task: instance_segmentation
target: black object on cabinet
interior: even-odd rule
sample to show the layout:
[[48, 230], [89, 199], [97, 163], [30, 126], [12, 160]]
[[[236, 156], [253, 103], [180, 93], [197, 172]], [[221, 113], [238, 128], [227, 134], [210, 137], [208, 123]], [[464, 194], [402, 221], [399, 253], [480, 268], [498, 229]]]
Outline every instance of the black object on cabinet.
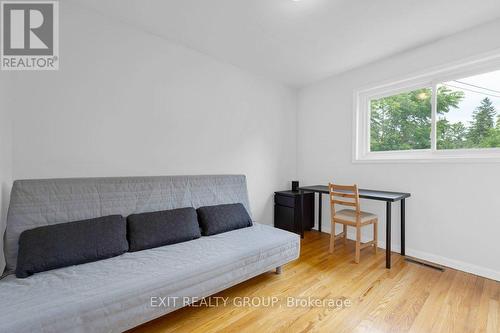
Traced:
[[[280, 191], [275, 192], [274, 201], [275, 205], [274, 206], [275, 210], [274, 215], [274, 226], [278, 228], [290, 231], [295, 233], [300, 234], [305, 230], [311, 230], [314, 225], [314, 192], [306, 192], [301, 193], [298, 191]], [[303, 215], [301, 216], [301, 196], [303, 196]], [[303, 216], [303, 221], [300, 220]]]

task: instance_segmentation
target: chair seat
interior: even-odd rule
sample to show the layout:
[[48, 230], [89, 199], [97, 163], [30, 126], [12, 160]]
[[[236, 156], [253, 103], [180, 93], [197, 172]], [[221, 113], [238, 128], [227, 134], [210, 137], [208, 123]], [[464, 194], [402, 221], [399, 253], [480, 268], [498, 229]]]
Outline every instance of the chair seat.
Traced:
[[[344, 210], [337, 211], [335, 214], [334, 218], [336, 219], [353, 223], [356, 223], [356, 210], [348, 209], [342, 209]], [[360, 211], [361, 224], [369, 222], [378, 218], [376, 214], [373, 214], [368, 212]]]

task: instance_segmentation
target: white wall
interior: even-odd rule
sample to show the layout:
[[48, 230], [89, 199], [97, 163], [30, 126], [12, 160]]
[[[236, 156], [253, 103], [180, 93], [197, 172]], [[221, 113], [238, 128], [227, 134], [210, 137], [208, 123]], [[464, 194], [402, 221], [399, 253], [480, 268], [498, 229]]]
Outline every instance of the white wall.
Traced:
[[0, 77], [0, 235], [2, 235], [0, 238], [0, 276], [3, 271], [5, 266], [5, 262], [3, 254], [3, 232], [5, 229], [5, 220], [7, 212], [12, 178], [12, 129], [11, 114], [9, 111], [9, 94], [7, 91], [9, 74], [3, 72]]
[[[254, 219], [272, 224], [272, 192], [289, 186], [289, 181], [298, 175], [303, 184], [325, 183], [331, 180], [344, 183], [357, 183], [364, 187], [411, 192], [412, 196], [407, 205], [407, 252], [412, 255], [491, 277], [500, 279], [500, 262], [496, 257], [499, 252], [500, 216], [495, 209], [500, 199], [496, 190], [499, 164], [352, 164], [352, 92], [356, 88], [414, 72], [500, 47], [500, 21], [495, 22], [432, 44], [334, 77], [302, 89], [297, 103], [295, 91], [165, 40], [66, 4], [61, 4], [61, 62], [59, 72], [17, 72], [2, 81], [9, 86], [11, 108], [1, 108], [1, 164], [0, 181], [9, 189], [11, 179], [29, 178], [228, 173], [247, 174]], [[364, 201], [364, 207], [384, 216], [384, 204]], [[398, 215], [394, 222], [394, 248], [399, 248]], [[323, 224], [328, 231], [328, 206], [325, 199]], [[10, 137], [9, 117], [13, 117], [13, 131]], [[2, 190], [1, 202], [5, 203], [6, 191]], [[380, 231], [380, 239], [384, 239], [383, 226]]]
[[35, 178], [190, 174], [246, 174], [254, 219], [263, 223], [272, 223], [272, 191], [286, 188], [296, 175], [296, 91], [246, 72], [228, 64], [224, 64], [202, 54], [85, 10], [60, 3], [60, 70], [52, 72], [17, 72], [12, 83], [15, 87], [13, 179]]
[[[412, 197], [407, 202], [407, 254], [500, 280], [500, 262], [497, 257], [500, 252], [500, 218], [498, 185], [500, 181], [500, 164], [464, 164], [420, 164], [416, 163], [352, 164], [352, 139], [353, 91], [358, 88], [416, 72], [500, 48], [500, 20], [492, 23], [461, 33], [426, 46], [330, 78], [302, 89], [299, 93], [298, 124], [298, 177], [304, 184], [325, 183], [331, 180], [341, 183], [358, 183], [360, 187], [412, 192]], [[371, 201], [363, 201], [364, 209], [378, 214], [382, 217], [379, 239], [385, 240], [385, 204]], [[399, 249], [399, 205], [394, 205], [393, 212], [397, 217], [393, 222], [393, 248]], [[324, 199], [324, 211], [323, 224], [329, 231], [329, 208]], [[372, 237], [368, 231], [363, 237]]]

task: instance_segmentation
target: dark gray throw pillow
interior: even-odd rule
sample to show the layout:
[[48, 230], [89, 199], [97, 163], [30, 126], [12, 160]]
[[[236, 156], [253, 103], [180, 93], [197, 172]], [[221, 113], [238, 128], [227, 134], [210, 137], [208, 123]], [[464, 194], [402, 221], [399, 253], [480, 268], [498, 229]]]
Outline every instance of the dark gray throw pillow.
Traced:
[[25, 278], [35, 273], [63, 267], [91, 262], [116, 256], [128, 251], [128, 243], [126, 237], [126, 220], [120, 214], [97, 218], [34, 228], [22, 232], [19, 239], [19, 246], [16, 270], [16, 277]]
[[233, 230], [252, 226], [252, 221], [248, 213], [245, 208], [240, 202], [236, 204], [224, 204], [212, 206], [205, 206], [197, 209], [198, 217], [203, 236], [213, 235]]
[[129, 243], [129, 251], [138, 251], [191, 240], [201, 237], [196, 211], [193, 207], [184, 208], [162, 211], [137, 214], [130, 215], [127, 219], [127, 235]]

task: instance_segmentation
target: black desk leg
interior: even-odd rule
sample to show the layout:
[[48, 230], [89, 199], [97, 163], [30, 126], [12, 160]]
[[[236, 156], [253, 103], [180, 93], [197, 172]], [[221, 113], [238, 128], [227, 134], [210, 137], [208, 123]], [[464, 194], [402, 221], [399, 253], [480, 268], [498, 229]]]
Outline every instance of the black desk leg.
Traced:
[[391, 268], [391, 202], [387, 200], [386, 205], [386, 268], [389, 269]]
[[402, 199], [401, 202], [401, 255], [404, 256], [405, 256], [405, 199]]
[[322, 193], [318, 192], [318, 231], [321, 232], [322, 230]]

